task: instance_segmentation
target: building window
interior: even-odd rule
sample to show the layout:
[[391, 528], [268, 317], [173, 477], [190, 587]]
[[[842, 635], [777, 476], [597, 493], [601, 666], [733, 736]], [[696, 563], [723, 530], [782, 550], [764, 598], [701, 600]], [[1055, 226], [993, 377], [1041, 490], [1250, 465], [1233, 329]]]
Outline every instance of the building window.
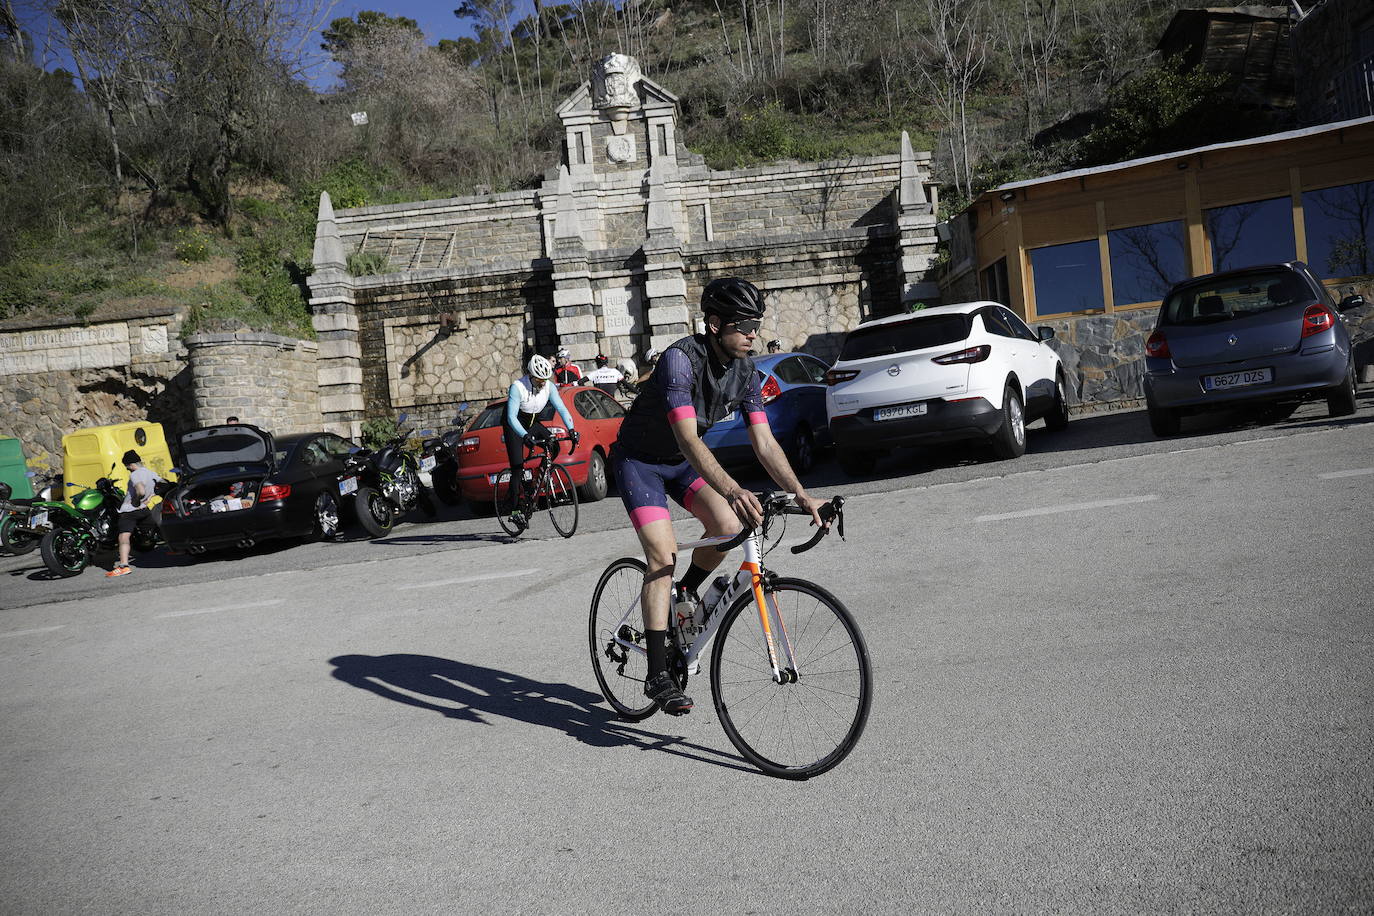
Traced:
[[1120, 306], [1161, 301], [1172, 284], [1188, 277], [1185, 230], [1182, 221], [1165, 222], [1108, 231], [1108, 240], [1114, 306]]
[[1104, 309], [1102, 278], [1098, 243], [1096, 239], [1033, 249], [1029, 251], [1035, 296], [1035, 313], [1040, 316]]
[[1302, 197], [1308, 263], [1318, 273], [1331, 279], [1374, 274], [1374, 181], [1303, 192]]
[[1006, 258], [1002, 258], [981, 271], [980, 279], [981, 293], [984, 299], [997, 302], [1004, 305], [1010, 305], [1009, 287]]
[[1204, 211], [1204, 224], [1212, 253], [1213, 269], [1219, 271], [1256, 265], [1283, 262], [1295, 259], [1296, 251], [1293, 228], [1291, 198], [1278, 198], [1212, 209]]

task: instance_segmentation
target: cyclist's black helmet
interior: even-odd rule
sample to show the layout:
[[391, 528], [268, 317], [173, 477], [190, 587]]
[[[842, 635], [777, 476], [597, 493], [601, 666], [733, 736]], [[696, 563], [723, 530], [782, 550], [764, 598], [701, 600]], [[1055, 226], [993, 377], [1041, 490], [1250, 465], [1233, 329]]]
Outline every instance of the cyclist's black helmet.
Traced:
[[763, 318], [765, 310], [762, 294], [754, 285], [745, 280], [735, 277], [726, 277], [711, 281], [703, 290], [701, 300], [702, 311], [706, 314], [717, 314], [726, 320]]

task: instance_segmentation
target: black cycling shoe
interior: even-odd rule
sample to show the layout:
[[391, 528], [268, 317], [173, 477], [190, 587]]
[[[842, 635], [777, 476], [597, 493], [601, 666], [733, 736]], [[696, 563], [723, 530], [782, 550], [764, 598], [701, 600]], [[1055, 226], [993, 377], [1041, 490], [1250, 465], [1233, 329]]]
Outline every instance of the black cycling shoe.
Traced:
[[686, 715], [693, 707], [693, 701], [683, 693], [667, 672], [664, 671], [646, 681], [644, 691], [646, 697], [651, 698], [661, 710], [670, 715]]

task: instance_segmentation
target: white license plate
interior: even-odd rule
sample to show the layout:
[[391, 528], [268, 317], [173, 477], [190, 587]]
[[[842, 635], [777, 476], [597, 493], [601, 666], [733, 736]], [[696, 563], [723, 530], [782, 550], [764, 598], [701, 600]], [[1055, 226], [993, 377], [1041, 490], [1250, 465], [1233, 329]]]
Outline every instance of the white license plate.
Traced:
[[1272, 368], [1261, 368], [1235, 372], [1204, 376], [1202, 382], [1205, 391], [1222, 390], [1257, 385], [1269, 384], [1273, 381]]
[[926, 415], [927, 411], [927, 404], [921, 403], [919, 404], [911, 404], [874, 409], [874, 421], [881, 421]]
[[29, 519], [29, 527], [34, 528], [42, 527], [48, 525], [48, 511], [34, 512]]
[[358, 481], [356, 477], [344, 478], [339, 483], [339, 490], [341, 495], [347, 495], [356, 492], [358, 488]]
[[424, 472], [430, 471], [436, 466], [437, 462], [436, 458], [433, 456], [424, 456], [421, 460], [419, 466], [420, 470]]
[[[533, 474], [531, 469], [524, 469], [523, 478], [526, 482], [532, 480]], [[490, 484], [495, 485], [499, 476], [502, 472], [488, 475], [488, 480]]]

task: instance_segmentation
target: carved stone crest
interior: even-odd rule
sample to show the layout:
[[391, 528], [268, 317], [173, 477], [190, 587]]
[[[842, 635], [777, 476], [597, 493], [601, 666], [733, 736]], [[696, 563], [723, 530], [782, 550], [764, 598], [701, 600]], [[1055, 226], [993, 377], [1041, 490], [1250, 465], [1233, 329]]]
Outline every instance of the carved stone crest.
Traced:
[[634, 58], [618, 53], [611, 53], [593, 65], [591, 79], [593, 104], [597, 109], [626, 111], [639, 107], [639, 99], [636, 87], [642, 76], [638, 63]]
[[629, 162], [633, 162], [636, 158], [636, 145], [634, 135], [630, 134], [617, 135], [613, 134], [606, 139], [605, 147], [607, 159], [612, 162], [623, 164]]

